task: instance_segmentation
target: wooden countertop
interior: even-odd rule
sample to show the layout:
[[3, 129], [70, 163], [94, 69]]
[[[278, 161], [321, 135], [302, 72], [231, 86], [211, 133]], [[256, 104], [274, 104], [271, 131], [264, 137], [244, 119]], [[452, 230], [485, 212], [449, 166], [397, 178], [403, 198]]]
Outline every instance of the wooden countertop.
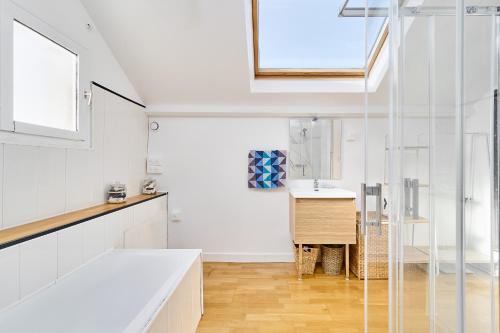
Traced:
[[313, 189], [302, 189], [291, 189], [289, 193], [293, 197], [297, 199], [356, 199], [356, 192], [354, 192], [338, 188], [321, 188], [316, 191]]
[[158, 193], [154, 195], [139, 195], [127, 198], [126, 203], [116, 204], [109, 204], [107, 203], [68, 213], [45, 219], [17, 226], [6, 229], [0, 230], [0, 249], [4, 248], [63, 229], [70, 227], [101, 216], [105, 215], [166, 195], [168, 193]]

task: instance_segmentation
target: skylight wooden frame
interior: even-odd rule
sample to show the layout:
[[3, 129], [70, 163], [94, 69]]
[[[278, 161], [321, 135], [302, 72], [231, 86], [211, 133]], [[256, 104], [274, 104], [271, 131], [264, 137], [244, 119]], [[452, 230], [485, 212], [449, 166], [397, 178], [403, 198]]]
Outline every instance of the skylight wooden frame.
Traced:
[[[259, 0], [252, 0], [252, 22], [253, 44], [253, 50], [254, 72], [255, 78], [359, 78], [365, 78], [365, 69], [345, 69], [307, 68], [278, 68], [266, 69], [260, 68], [259, 57], [259, 23], [258, 4]], [[368, 74], [370, 73], [380, 53], [388, 35], [388, 26], [387, 19], [380, 31], [369, 58], [368, 65]]]

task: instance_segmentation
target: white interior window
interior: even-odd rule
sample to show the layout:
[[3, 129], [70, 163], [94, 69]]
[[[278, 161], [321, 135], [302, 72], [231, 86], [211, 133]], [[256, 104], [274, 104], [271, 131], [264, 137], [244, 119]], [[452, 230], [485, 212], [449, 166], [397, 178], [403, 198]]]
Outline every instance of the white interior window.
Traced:
[[9, 138], [9, 142], [23, 138], [21, 143], [25, 142], [37, 144], [37, 139], [50, 144], [71, 145], [85, 143], [87, 147], [90, 142], [90, 110], [85, 99], [88, 95], [90, 82], [86, 80], [86, 53], [84, 49], [42, 21], [7, 1], [6, 11], [2, 17], [3, 25], [2, 33], [1, 70], [3, 84], [1, 93], [2, 101], [0, 130], [14, 133], [16, 139]]
[[78, 56], [70, 51], [24, 25], [14, 20], [14, 66], [13, 87], [14, 99], [13, 103], [14, 109], [14, 122], [20, 122], [76, 132], [78, 128], [77, 119], [78, 110], [77, 105], [78, 79]]

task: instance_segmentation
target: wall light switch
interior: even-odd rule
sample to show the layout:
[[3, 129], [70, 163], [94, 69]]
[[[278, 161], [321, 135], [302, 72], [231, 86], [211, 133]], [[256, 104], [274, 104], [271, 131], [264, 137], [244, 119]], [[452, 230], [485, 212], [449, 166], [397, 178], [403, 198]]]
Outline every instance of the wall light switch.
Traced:
[[162, 162], [160, 158], [151, 158], [151, 157], [147, 159], [147, 173], [150, 174], [162, 174], [163, 172], [163, 166]]

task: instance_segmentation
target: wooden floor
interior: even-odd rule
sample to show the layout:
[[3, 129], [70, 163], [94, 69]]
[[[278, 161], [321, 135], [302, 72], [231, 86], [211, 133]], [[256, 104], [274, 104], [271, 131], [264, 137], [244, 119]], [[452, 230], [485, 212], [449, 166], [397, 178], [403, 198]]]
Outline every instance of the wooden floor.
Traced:
[[[363, 282], [351, 275], [351, 280], [345, 281], [343, 274], [333, 277], [322, 274], [321, 268], [317, 268], [314, 277], [305, 275], [302, 281], [297, 281], [295, 265], [286, 263], [270, 264], [204, 263], [204, 286], [205, 312], [199, 326], [198, 333], [235, 333], [248, 332], [324, 333], [333, 332], [352, 333], [363, 332], [363, 309], [364, 291]], [[402, 311], [405, 332], [416, 333], [429, 331], [427, 273], [416, 265], [408, 265], [405, 269], [404, 290], [405, 305]], [[468, 332], [490, 332], [491, 316], [489, 309], [490, 279], [474, 274], [466, 274], [467, 324]], [[436, 299], [437, 333], [454, 333], [455, 313], [455, 275], [441, 273], [436, 280]], [[387, 332], [388, 314], [388, 280], [369, 280], [369, 332]], [[495, 290], [498, 310], [498, 284]], [[499, 322], [498, 311], [495, 311], [497, 322]]]
[[[363, 282], [352, 276], [347, 282], [342, 274], [336, 277], [323, 275], [319, 267], [314, 277], [305, 276], [301, 282], [297, 280], [295, 266], [287, 263], [269, 264], [204, 263], [205, 313], [199, 326], [198, 333], [284, 332], [288, 333], [301, 332], [322, 333], [335, 332], [350, 333], [363, 332]], [[370, 281], [372, 304], [370, 310], [370, 332], [387, 332], [387, 280]]]

